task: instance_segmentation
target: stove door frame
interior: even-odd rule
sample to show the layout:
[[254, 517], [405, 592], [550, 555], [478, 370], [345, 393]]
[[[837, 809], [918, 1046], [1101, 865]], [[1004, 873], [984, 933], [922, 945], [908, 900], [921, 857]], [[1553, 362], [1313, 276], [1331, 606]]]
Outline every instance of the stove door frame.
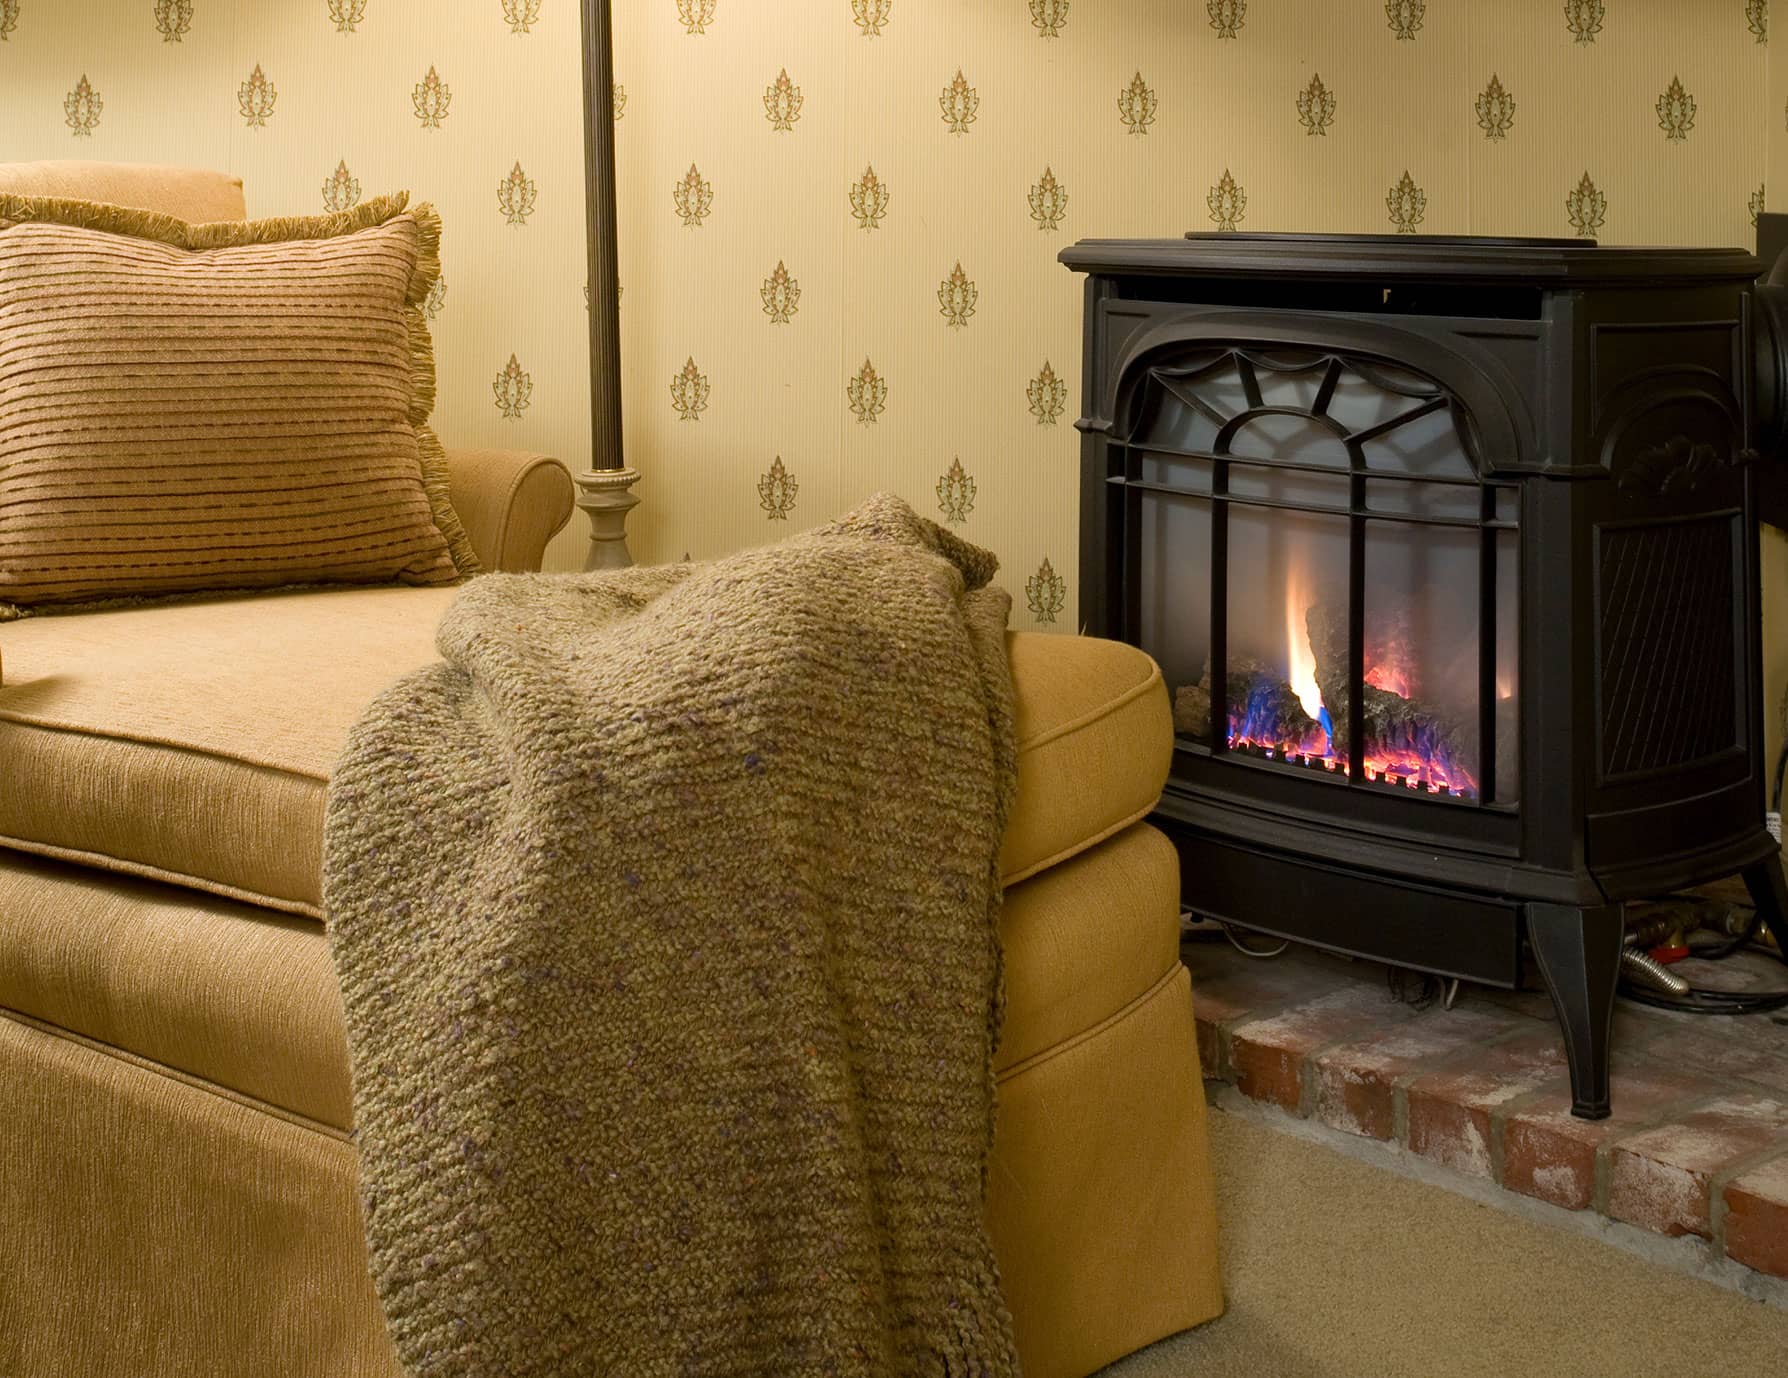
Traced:
[[[1137, 643], [1140, 620], [1137, 529], [1144, 488], [1132, 474], [1131, 444], [1152, 363], [1173, 353], [1201, 349], [1293, 350], [1361, 358], [1432, 379], [1454, 399], [1463, 442], [1481, 493], [1511, 487], [1536, 467], [1533, 425], [1519, 387], [1496, 355], [1459, 336], [1459, 327], [1497, 329], [1532, 344], [1538, 323], [1354, 315], [1110, 300], [1089, 321], [1089, 344], [1114, 361], [1088, 374], [1082, 533], [1108, 535], [1082, 552], [1083, 614], [1090, 632]], [[1220, 831], [1249, 844], [1289, 850], [1318, 861], [1357, 862], [1366, 846], [1391, 849], [1407, 875], [1502, 894], [1522, 860], [1520, 805], [1461, 804], [1321, 782], [1181, 745], [1162, 809], [1190, 808]], [[1549, 876], [1536, 875], [1512, 888], [1570, 902], [1576, 889]], [[1525, 628], [1517, 633], [1523, 694], [1519, 740], [1525, 742], [1529, 729]], [[1480, 654], [1480, 704], [1490, 707], [1494, 696], [1495, 657]], [[1345, 809], [1320, 808], [1313, 788], [1347, 788]], [[1490, 587], [1479, 587], [1480, 645], [1491, 605]], [[1531, 578], [1525, 539], [1518, 534], [1518, 578]], [[1527, 795], [1526, 752], [1516, 762], [1517, 799]], [[1491, 742], [1495, 729], [1485, 726], [1479, 744]]]

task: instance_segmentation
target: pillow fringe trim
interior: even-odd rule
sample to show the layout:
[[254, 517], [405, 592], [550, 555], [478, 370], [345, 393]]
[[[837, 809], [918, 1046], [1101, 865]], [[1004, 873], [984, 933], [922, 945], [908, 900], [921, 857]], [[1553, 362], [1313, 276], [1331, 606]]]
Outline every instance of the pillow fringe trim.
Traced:
[[450, 557], [462, 577], [482, 573], [481, 563], [451, 499], [449, 469], [445, 448], [428, 422], [436, 404], [437, 378], [435, 352], [423, 307], [442, 273], [440, 248], [443, 225], [439, 214], [430, 203], [419, 204], [410, 213], [419, 231], [417, 260], [406, 295], [406, 315], [414, 378], [414, 393], [408, 418], [417, 438], [423, 485], [436, 526], [446, 540]]
[[[194, 251], [336, 237], [383, 225], [408, 210], [409, 192], [376, 197], [340, 213], [248, 221], [226, 221], [195, 224], [165, 214], [102, 202], [0, 193], [0, 222], [54, 224], [154, 241], [176, 248]], [[437, 254], [439, 220], [435, 218]]]

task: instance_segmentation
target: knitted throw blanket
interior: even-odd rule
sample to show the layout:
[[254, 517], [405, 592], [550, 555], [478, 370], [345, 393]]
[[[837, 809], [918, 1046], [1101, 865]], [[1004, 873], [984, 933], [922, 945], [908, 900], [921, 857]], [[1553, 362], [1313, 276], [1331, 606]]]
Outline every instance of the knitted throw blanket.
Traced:
[[443, 662], [409, 676], [378, 699], [353, 735], [331, 785], [324, 892], [347, 1023], [366, 1231], [374, 1277], [397, 1353], [412, 1375], [1004, 1375], [1016, 1372], [1010, 1326], [982, 1216], [1000, 1005], [997, 854], [1015, 774], [1004, 594], [988, 587], [995, 559], [882, 496], [827, 528], [719, 562], [571, 577], [489, 576], [470, 583], [438, 630]]

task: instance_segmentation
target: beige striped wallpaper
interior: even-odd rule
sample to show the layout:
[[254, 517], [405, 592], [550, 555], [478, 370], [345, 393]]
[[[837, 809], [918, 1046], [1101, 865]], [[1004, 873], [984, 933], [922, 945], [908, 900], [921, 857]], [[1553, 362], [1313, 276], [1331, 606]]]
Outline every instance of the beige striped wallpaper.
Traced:
[[[1053, 258], [1073, 238], [1206, 228], [1594, 233], [1611, 242], [1747, 243], [1765, 180], [1787, 188], [1788, 67], [1770, 63], [1768, 0], [616, 0], [624, 363], [629, 456], [642, 473], [633, 547], [642, 560], [712, 556], [819, 520], [874, 489], [890, 488], [1001, 554], [1019, 625], [1074, 627], [1079, 285]], [[439, 204], [446, 222], [446, 291], [435, 316], [442, 373], [439, 428], [449, 442], [543, 447], [581, 465], [588, 458], [578, 12], [574, 0], [0, 0], [0, 157], [99, 157], [222, 165], [245, 176], [252, 214], [286, 214], [404, 186]], [[553, 555], [565, 567], [581, 558], [582, 532], [566, 533]]]
[[[644, 474], [641, 543], [654, 554], [713, 554], [782, 530], [777, 497], [797, 483], [789, 524], [814, 519], [877, 487], [890, 487], [1000, 553], [1020, 624], [1074, 626], [1080, 285], [1053, 260], [1061, 246], [1085, 235], [1172, 235], [1193, 227], [1568, 234], [1587, 227], [1607, 241], [1748, 243], [1770, 130], [1765, 8], [1734, 0], [1427, 0], [1067, 0], [663, 0], [617, 7], [625, 335], [632, 451]], [[759, 299], [781, 266], [801, 289], [797, 311], [783, 324]], [[673, 380], [690, 363], [700, 416], [679, 420]], [[681, 182], [694, 188], [702, 213], [680, 215]], [[861, 414], [866, 367], [880, 411]], [[1051, 403], [1050, 375], [1065, 385], [1065, 409]]]

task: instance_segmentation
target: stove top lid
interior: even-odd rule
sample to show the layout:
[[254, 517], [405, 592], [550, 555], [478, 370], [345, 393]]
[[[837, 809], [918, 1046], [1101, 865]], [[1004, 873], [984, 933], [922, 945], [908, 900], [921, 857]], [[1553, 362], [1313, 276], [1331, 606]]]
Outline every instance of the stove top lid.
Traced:
[[1764, 267], [1750, 252], [1740, 248], [1613, 247], [1588, 239], [1380, 234], [1316, 234], [1194, 231], [1179, 239], [1089, 239], [1067, 247], [1058, 257], [1069, 268], [1082, 272], [1230, 278], [1297, 277], [1314, 280], [1368, 278], [1377, 281], [1508, 284], [1515, 280], [1545, 287], [1756, 280]]

